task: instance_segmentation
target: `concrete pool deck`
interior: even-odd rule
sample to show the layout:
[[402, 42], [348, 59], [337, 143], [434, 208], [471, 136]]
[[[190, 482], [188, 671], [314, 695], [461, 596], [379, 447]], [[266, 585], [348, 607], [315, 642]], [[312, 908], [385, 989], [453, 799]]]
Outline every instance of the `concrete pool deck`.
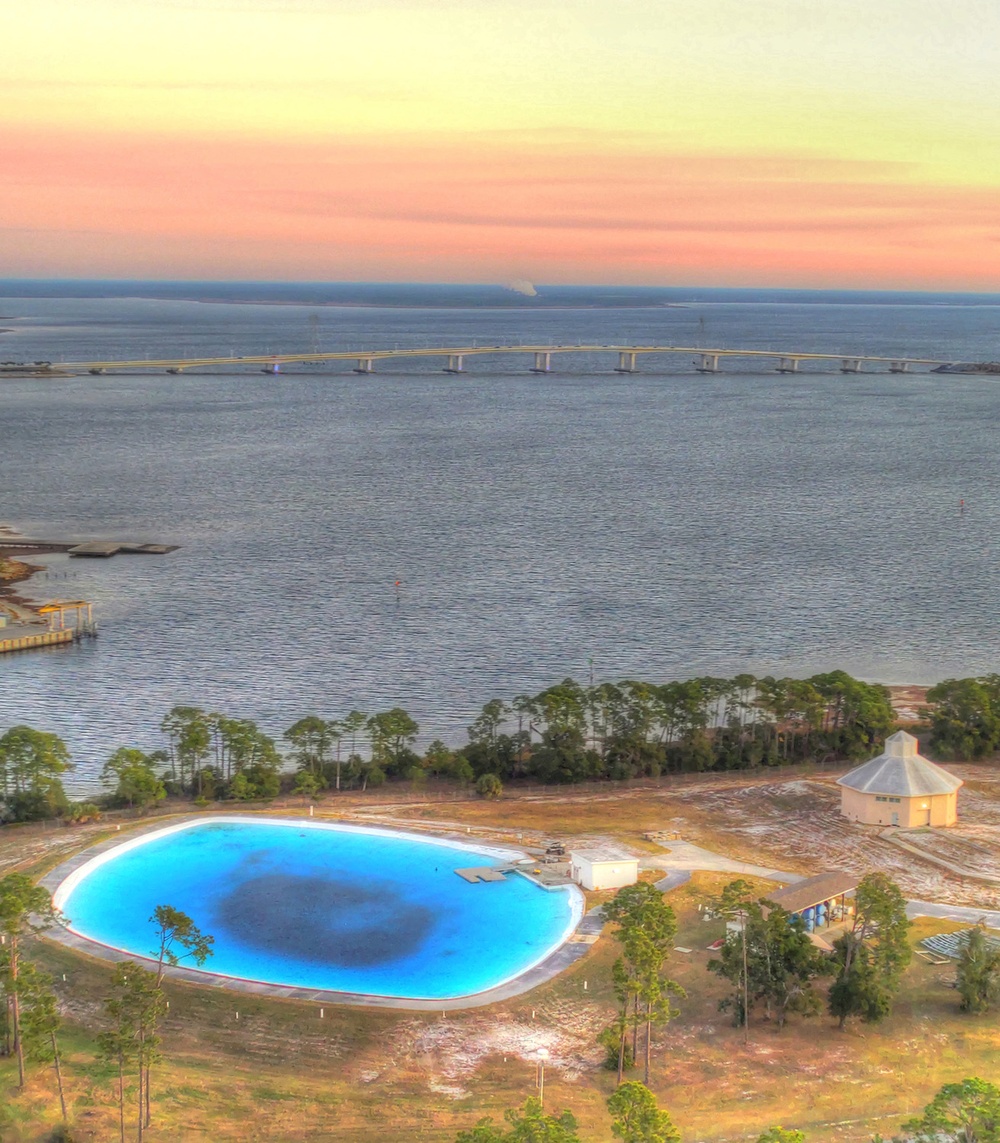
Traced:
[[[599, 936], [604, 924], [600, 907], [585, 913], [565, 941], [543, 959], [517, 976], [483, 992], [446, 999], [416, 999], [334, 991], [248, 980], [182, 966], [164, 966], [164, 976], [176, 981], [264, 997], [304, 1001], [331, 1006], [338, 1004], [418, 1011], [453, 1011], [491, 1005], [523, 994], [554, 978], [582, 957]], [[93, 860], [128, 843], [165, 830], [164, 821], [160, 819], [88, 847], [60, 864], [38, 881], [54, 898], [64, 882]], [[91, 957], [116, 963], [129, 960], [155, 966], [155, 959], [112, 948], [58, 925], [44, 932], [44, 938]], [[229, 814], [184, 814], [172, 819], [168, 828], [182, 828], [190, 824], [236, 818], [250, 822], [281, 821], [302, 825], [304, 820], [251, 814]], [[497, 853], [498, 847], [485, 844], [470, 847], [467, 837], [434, 835], [437, 840], [449, 842], [467, 850]], [[418, 837], [403, 829], [393, 830], [383, 827], [360, 827], [366, 832], [383, 832]], [[323, 820], [323, 825], [359, 828], [354, 822]], [[433, 840], [425, 834], [420, 840]]]

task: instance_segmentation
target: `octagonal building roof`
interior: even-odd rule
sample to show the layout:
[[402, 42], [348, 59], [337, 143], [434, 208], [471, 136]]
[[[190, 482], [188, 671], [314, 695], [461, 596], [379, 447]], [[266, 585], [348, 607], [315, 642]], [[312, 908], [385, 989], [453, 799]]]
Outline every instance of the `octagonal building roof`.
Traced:
[[953, 793], [963, 785], [962, 781], [938, 765], [922, 757], [917, 751], [917, 738], [904, 731], [899, 731], [886, 739], [884, 753], [852, 770], [836, 782], [840, 785], [863, 793], [901, 797], [922, 797]]

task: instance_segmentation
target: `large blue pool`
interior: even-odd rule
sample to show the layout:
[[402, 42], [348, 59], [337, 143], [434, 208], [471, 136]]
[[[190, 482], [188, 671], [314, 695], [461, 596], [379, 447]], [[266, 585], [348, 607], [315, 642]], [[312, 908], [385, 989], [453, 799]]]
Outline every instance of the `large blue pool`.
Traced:
[[473, 995], [516, 977], [547, 956], [569, 936], [579, 919], [583, 896], [573, 887], [548, 891], [513, 873], [500, 881], [471, 884], [455, 874], [457, 868], [506, 864], [511, 855], [498, 851], [356, 827], [309, 822], [224, 818], [175, 826], [125, 843], [96, 857], [64, 881], [54, 897], [76, 934], [137, 956], [149, 956], [154, 950], [153, 909], [163, 903], [184, 911], [216, 941], [205, 971], [224, 976], [308, 988], [399, 998], [440, 999]]

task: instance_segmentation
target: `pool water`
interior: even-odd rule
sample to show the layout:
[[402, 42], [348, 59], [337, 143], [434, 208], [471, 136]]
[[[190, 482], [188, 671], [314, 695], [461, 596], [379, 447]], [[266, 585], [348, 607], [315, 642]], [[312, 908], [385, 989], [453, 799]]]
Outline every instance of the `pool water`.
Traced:
[[514, 873], [500, 881], [471, 884], [455, 874], [457, 868], [506, 864], [510, 853], [383, 831], [321, 823], [229, 818], [178, 825], [128, 842], [94, 858], [62, 883], [54, 898], [78, 935], [137, 956], [154, 956], [154, 926], [149, 920], [156, 905], [171, 905], [189, 915], [203, 932], [214, 936], [214, 953], [203, 970], [219, 975], [284, 985], [395, 998], [450, 999], [479, 993], [522, 974], [565, 941], [581, 916], [582, 896], [574, 887], [547, 891]]

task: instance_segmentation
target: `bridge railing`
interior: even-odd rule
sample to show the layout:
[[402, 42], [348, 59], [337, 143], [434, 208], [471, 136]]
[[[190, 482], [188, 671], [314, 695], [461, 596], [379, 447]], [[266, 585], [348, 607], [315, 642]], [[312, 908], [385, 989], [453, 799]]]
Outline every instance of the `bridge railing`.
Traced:
[[[720, 372], [722, 361], [740, 358], [769, 365], [780, 373], [797, 373], [802, 365], [828, 364], [846, 374], [885, 369], [893, 373], [906, 373], [912, 368], [942, 368], [957, 364], [943, 359], [771, 349], [635, 344], [475, 344], [455, 346], [357, 349], [326, 352], [301, 352], [236, 356], [106, 360], [65, 362], [49, 366], [53, 372], [104, 374], [117, 371], [164, 370], [173, 374], [199, 369], [259, 367], [266, 372], [279, 372], [282, 365], [352, 363], [353, 371], [366, 374], [375, 372], [377, 362], [434, 358], [441, 359], [443, 372], [454, 374], [466, 372], [466, 359], [502, 355], [521, 355], [528, 358], [530, 372], [543, 373], [551, 371], [553, 358], [572, 354], [603, 355], [610, 359], [610, 372], [637, 373], [639, 360], [656, 355], [690, 357], [693, 370], [702, 373]], [[0, 373], [30, 369], [37, 376], [38, 365], [0, 368]]]

